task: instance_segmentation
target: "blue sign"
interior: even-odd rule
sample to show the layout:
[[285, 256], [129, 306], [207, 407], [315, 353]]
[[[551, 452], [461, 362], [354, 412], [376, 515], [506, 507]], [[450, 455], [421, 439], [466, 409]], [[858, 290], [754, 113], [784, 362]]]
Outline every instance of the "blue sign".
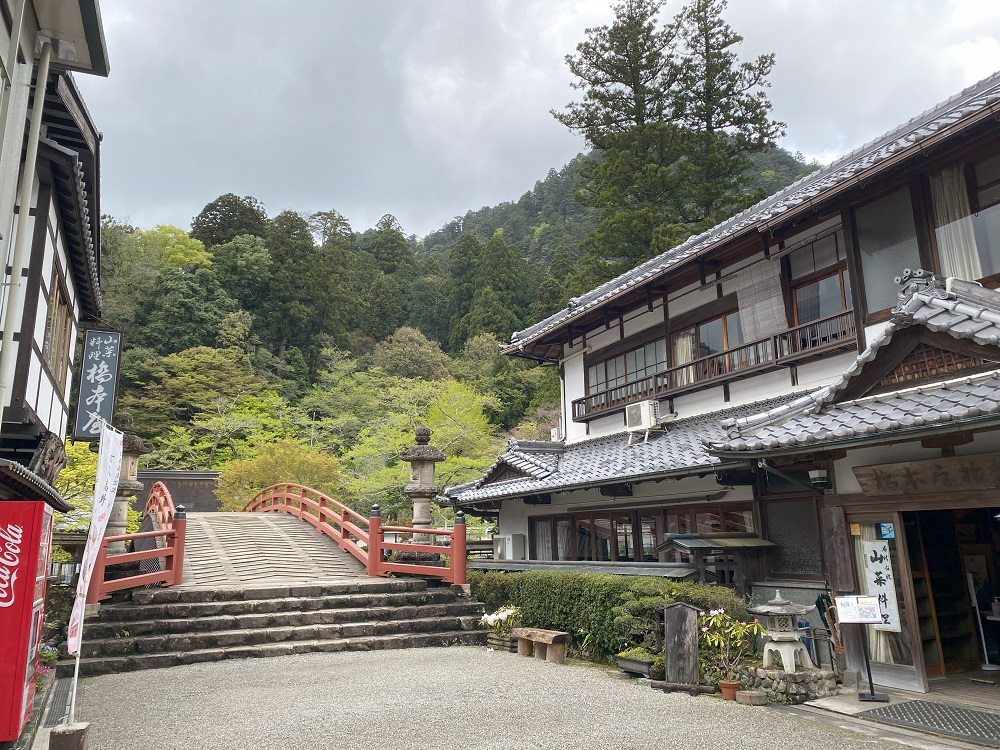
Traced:
[[81, 365], [76, 414], [72, 438], [82, 440], [99, 439], [102, 421], [111, 422], [116, 399], [122, 336], [120, 332], [89, 330], [84, 333], [83, 361]]
[[894, 527], [894, 523], [879, 523], [879, 537], [882, 539], [895, 539]]

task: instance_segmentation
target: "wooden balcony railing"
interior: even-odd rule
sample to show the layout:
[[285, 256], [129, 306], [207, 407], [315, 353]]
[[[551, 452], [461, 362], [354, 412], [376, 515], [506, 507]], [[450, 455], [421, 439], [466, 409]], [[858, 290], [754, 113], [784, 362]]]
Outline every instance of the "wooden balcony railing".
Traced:
[[618, 410], [630, 403], [647, 399], [668, 397], [698, 389], [709, 384], [742, 378], [758, 372], [792, 364], [826, 352], [854, 346], [857, 336], [856, 324], [853, 309], [842, 313], [795, 327], [774, 335], [667, 369], [652, 376], [603, 391], [572, 401], [573, 420], [583, 421]]
[[[309, 523], [363, 563], [369, 576], [388, 576], [395, 573], [436, 577], [453, 584], [466, 584], [466, 528], [464, 515], [458, 510], [453, 529], [440, 529], [388, 526], [382, 526], [378, 506], [373, 506], [371, 514], [367, 519], [344, 504], [313, 489], [297, 484], [286, 483], [272, 486], [262, 491], [246, 505], [243, 512], [281, 512], [289, 514]], [[429, 564], [396, 562], [388, 558], [390, 552], [426, 553]], [[387, 541], [386, 533], [396, 539], [408, 536], [423, 535], [428, 541], [420, 542]], [[445, 556], [448, 561], [443, 565], [433, 562]], [[441, 540], [439, 545], [432, 540]]]

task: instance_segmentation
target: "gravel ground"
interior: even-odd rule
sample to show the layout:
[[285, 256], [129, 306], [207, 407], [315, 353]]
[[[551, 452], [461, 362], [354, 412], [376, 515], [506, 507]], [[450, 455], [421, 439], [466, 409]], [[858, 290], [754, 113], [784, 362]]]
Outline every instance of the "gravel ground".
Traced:
[[466, 748], [507, 750], [594, 747], [603, 749], [668, 748], [731, 750], [772, 750], [780, 745], [819, 750], [853, 747], [899, 750], [900, 745], [765, 709], [743, 706], [713, 697], [662, 693], [637, 682], [615, 678], [606, 670], [578, 664], [560, 666], [474, 646], [347, 653], [319, 653], [261, 659], [243, 659], [83, 679], [77, 717], [92, 724], [88, 736], [90, 750], [187, 750], [383, 748]]

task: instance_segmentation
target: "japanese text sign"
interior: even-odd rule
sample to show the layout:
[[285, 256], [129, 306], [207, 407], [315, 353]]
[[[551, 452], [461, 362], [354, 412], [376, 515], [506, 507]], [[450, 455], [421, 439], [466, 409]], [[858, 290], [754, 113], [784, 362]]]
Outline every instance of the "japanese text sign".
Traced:
[[865, 569], [864, 575], [866, 590], [869, 596], [876, 597], [881, 611], [882, 622], [875, 626], [875, 630], [883, 630], [897, 632], [901, 630], [895, 583], [888, 540], [864, 541]]
[[882, 620], [878, 602], [876, 597], [850, 595], [836, 597], [837, 619], [839, 623], [853, 623], [878, 625]]
[[100, 435], [102, 419], [111, 423], [116, 398], [122, 333], [90, 330], [84, 333], [83, 361], [81, 366], [76, 415], [73, 433], [74, 439], [93, 440]]

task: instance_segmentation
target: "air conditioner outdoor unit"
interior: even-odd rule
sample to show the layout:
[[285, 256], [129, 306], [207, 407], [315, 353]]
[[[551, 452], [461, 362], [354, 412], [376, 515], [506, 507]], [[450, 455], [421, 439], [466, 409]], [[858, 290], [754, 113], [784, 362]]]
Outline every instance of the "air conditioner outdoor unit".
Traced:
[[523, 560], [527, 559], [527, 536], [524, 534], [509, 534], [511, 535], [493, 536], [494, 555], [494, 559], [499, 560]]
[[659, 421], [659, 402], [655, 400], [647, 400], [627, 405], [625, 411], [625, 425], [627, 430], [631, 432], [648, 431], [657, 428]]

